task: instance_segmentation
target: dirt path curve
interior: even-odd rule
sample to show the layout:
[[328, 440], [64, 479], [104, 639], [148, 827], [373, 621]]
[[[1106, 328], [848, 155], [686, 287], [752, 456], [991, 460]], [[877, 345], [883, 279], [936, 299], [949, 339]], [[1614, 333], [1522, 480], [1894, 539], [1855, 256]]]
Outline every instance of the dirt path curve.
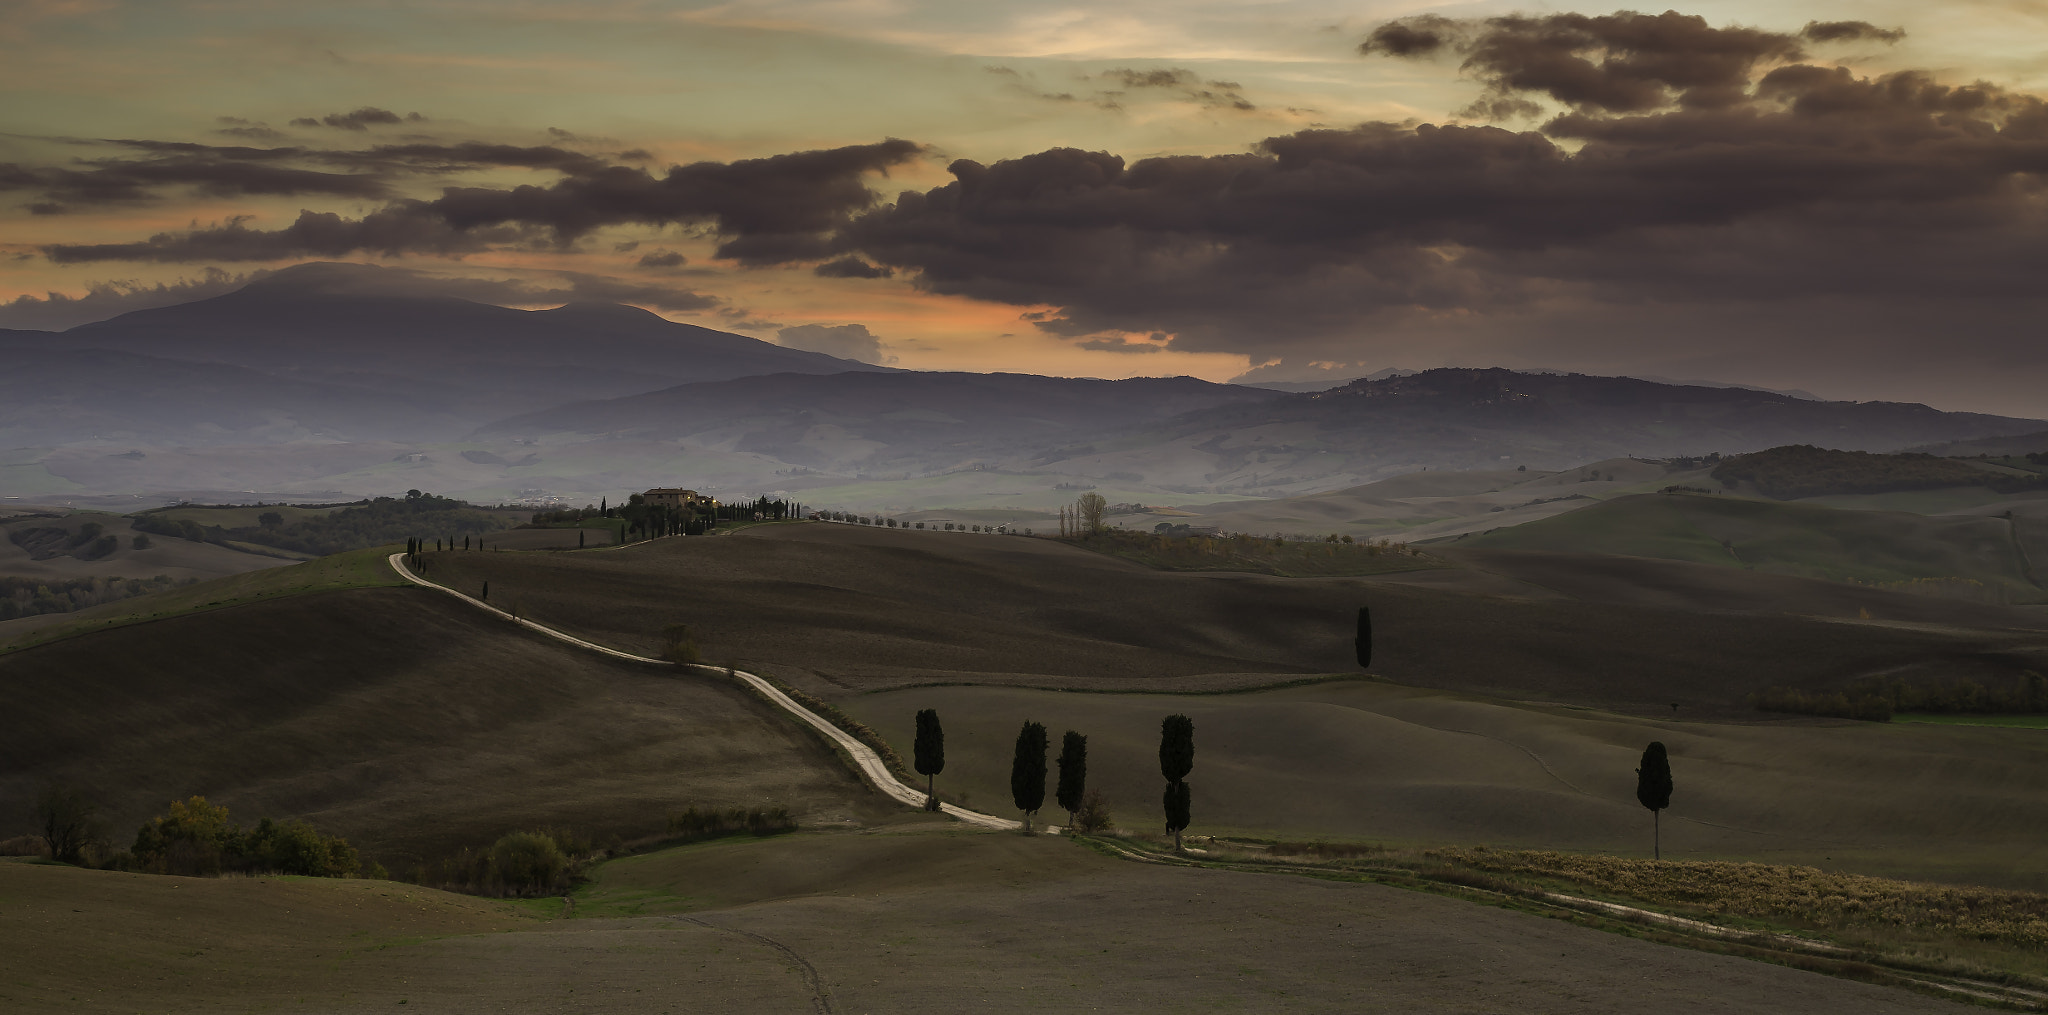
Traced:
[[[864, 777], [883, 793], [907, 805], [921, 809], [926, 799], [924, 791], [899, 782], [872, 748], [797, 703], [765, 679], [749, 672], [697, 665], [697, 670], [714, 674], [728, 673], [745, 682], [769, 701], [821, 732], [848, 754]], [[472, 606], [546, 636], [621, 660], [672, 668], [674, 664], [658, 659], [632, 654], [594, 643], [513, 615], [446, 586], [424, 579], [405, 566], [402, 552], [389, 555], [388, 562], [398, 575], [417, 585], [449, 594]], [[1022, 827], [1020, 822], [968, 810], [949, 803], [941, 803], [942, 811], [960, 821], [992, 829], [1016, 830]], [[1058, 832], [1057, 826], [1041, 826], [1046, 832]]]

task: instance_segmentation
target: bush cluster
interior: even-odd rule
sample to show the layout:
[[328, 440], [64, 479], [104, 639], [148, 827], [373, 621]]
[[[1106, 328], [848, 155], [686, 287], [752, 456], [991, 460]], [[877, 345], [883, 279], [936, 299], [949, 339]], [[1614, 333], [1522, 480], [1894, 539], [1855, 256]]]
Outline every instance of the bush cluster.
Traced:
[[69, 579], [35, 579], [0, 576], [0, 621], [51, 613], [65, 613], [181, 585], [197, 583], [197, 578], [176, 581], [162, 574], [148, 579], [127, 579], [116, 577]]
[[172, 519], [159, 512], [146, 512], [136, 517], [133, 524], [139, 531], [216, 544], [243, 542], [322, 556], [352, 550], [403, 542], [421, 531], [450, 538], [483, 535], [506, 527], [501, 516], [456, 499], [410, 491], [404, 498], [380, 497], [322, 515], [312, 515], [284, 524], [236, 527], [204, 526], [189, 519]]
[[[356, 850], [343, 838], [323, 835], [303, 821], [274, 822], [266, 817], [251, 829], [232, 823], [227, 807], [210, 804], [204, 797], [171, 802], [166, 814], [151, 819], [140, 828], [130, 852], [114, 856], [106, 866], [149, 873], [206, 876], [228, 873], [355, 877], [362, 866]], [[373, 868], [368, 876], [383, 877], [381, 869]]]
[[2048, 714], [2048, 678], [2030, 671], [2017, 680], [2002, 686], [1990, 686], [1969, 678], [1953, 678], [1930, 682], [1915, 682], [1895, 677], [1861, 679], [1838, 691], [1804, 691], [1778, 686], [1752, 694], [1751, 704], [1759, 710], [1835, 717], [1884, 722], [1898, 713], [1967, 714]]
[[741, 834], [763, 837], [795, 831], [799, 825], [785, 808], [763, 809], [734, 808], [727, 811], [691, 808], [671, 817], [668, 822], [669, 842], [697, 841]]
[[596, 853], [590, 839], [565, 829], [549, 829], [509, 832], [484, 849], [463, 848], [436, 864], [418, 867], [414, 879], [417, 883], [446, 890], [501, 897], [522, 897], [564, 894], [582, 867]]
[[1768, 497], [1784, 500], [1826, 495], [1863, 494], [1962, 486], [1983, 486], [2005, 493], [2042, 488], [2048, 481], [2039, 476], [2012, 476], [1987, 471], [1956, 460], [1921, 453], [1881, 454], [1823, 449], [1808, 445], [1789, 445], [1727, 459], [1713, 469], [1712, 476], [1723, 483], [1747, 482]]

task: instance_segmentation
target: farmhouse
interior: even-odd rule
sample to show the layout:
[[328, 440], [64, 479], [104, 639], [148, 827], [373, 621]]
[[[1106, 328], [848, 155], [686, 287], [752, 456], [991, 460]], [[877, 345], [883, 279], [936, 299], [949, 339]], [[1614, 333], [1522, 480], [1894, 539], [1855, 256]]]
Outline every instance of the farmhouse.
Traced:
[[686, 508], [708, 511], [718, 505], [716, 500], [692, 490], [676, 488], [656, 488], [645, 491], [641, 496], [644, 503], [651, 506], [662, 506], [678, 509]]

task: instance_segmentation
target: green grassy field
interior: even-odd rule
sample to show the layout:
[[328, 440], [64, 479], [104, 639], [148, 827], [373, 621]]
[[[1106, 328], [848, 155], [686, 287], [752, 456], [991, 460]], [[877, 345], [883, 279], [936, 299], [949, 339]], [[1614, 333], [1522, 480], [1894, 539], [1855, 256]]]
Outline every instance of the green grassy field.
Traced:
[[1843, 510], [1732, 497], [1679, 494], [1620, 498], [1554, 517], [1459, 540], [1459, 547], [1617, 554], [1714, 564], [1831, 580], [1881, 584], [1952, 578], [1974, 583], [1985, 602], [2048, 603], [2048, 595], [2029, 580], [2009, 521], [1999, 518], [1965, 516], [1931, 517], [1896, 512]]

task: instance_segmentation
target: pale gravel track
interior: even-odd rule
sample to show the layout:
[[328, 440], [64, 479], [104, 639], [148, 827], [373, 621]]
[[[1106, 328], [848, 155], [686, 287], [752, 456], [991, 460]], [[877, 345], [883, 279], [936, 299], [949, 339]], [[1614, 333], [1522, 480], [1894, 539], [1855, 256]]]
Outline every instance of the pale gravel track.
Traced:
[[[806, 709], [762, 677], [743, 671], [696, 665], [697, 670], [714, 674], [728, 673], [747, 684], [770, 701], [819, 731], [846, 752], [864, 777], [880, 791], [906, 805], [922, 809], [927, 798], [923, 791], [899, 782], [874, 750], [818, 715]], [[456, 590], [421, 577], [405, 566], [403, 553], [393, 553], [386, 559], [396, 573], [416, 585], [444, 592], [468, 604], [540, 634], [591, 651], [626, 661], [674, 669], [674, 663], [606, 647], [513, 615]], [[1022, 823], [970, 810], [948, 803], [940, 804], [944, 813], [963, 822], [995, 830], [1019, 830]], [[1038, 826], [1049, 833], [1060, 831], [1056, 825]]]

